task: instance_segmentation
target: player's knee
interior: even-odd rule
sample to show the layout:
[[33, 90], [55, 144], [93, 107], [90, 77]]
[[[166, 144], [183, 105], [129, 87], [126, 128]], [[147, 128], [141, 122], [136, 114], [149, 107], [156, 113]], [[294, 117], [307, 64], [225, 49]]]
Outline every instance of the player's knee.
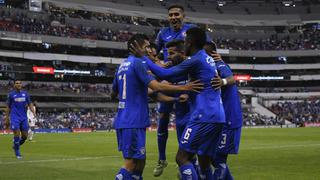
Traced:
[[136, 163], [135, 163], [134, 159], [125, 159], [125, 161], [124, 168], [130, 172], [133, 172], [134, 171], [136, 167]]
[[139, 172], [143, 172], [144, 168], [145, 168], [146, 160], [144, 159], [136, 159], [135, 161], [136, 167], [135, 165], [135, 170], [133, 171]]
[[184, 164], [188, 163], [190, 158], [188, 157], [190, 156], [189, 153], [188, 153], [184, 151], [179, 149], [176, 156], [176, 163], [180, 166], [184, 165]]

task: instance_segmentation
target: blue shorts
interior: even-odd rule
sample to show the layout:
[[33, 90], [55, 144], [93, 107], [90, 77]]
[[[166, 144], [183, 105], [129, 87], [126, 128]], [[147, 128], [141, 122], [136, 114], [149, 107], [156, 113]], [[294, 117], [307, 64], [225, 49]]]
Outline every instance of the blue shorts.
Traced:
[[178, 142], [180, 142], [180, 141], [182, 134], [183, 133], [186, 126], [187, 125], [184, 125], [176, 124], [176, 130]]
[[21, 119], [23, 120], [17, 119], [11, 119], [10, 126], [11, 130], [16, 131], [14, 130], [27, 131], [29, 130], [29, 126], [28, 121], [27, 119]]
[[217, 149], [218, 142], [224, 123], [212, 123], [192, 122], [188, 122], [183, 133], [180, 141], [179, 142], [179, 148], [188, 152], [189, 152], [200, 155], [204, 155], [214, 157], [216, 149]]
[[146, 129], [144, 128], [133, 128], [131, 129], [116, 129], [117, 138], [118, 144], [118, 151], [122, 151], [123, 157], [123, 158], [128, 159], [146, 159], [146, 151], [145, 147], [146, 141]]
[[241, 127], [232, 129], [225, 126], [224, 126], [220, 137], [219, 144], [217, 151], [217, 153], [224, 154], [238, 154], [240, 141], [241, 133]]
[[171, 113], [173, 109], [173, 103], [169, 103], [159, 102], [158, 105], [158, 112], [161, 113]]

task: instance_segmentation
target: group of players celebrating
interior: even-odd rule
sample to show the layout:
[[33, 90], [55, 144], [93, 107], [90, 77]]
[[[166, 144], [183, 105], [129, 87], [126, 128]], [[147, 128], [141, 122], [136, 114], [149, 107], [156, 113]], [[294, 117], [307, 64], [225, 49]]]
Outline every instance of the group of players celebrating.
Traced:
[[[129, 57], [123, 61], [116, 73], [113, 83], [113, 97], [118, 97], [119, 101], [118, 110], [114, 125], [117, 135], [118, 149], [123, 153], [124, 164], [116, 176], [116, 180], [129, 179], [142, 179], [146, 156], [146, 129], [150, 124], [148, 106], [148, 95], [156, 98], [160, 103], [159, 109], [160, 117], [158, 123], [158, 143], [159, 161], [153, 172], [155, 177], [160, 176], [167, 165], [166, 156], [166, 144], [168, 136], [168, 128], [170, 113], [174, 111], [179, 147], [176, 157], [176, 162], [179, 167], [179, 178], [183, 180], [195, 180], [199, 179], [210, 180], [217, 179], [226, 180], [233, 179], [227, 164], [228, 154], [238, 154], [242, 122], [241, 106], [237, 88], [230, 67], [223, 62], [220, 55], [216, 53], [215, 45], [203, 30], [192, 24], [184, 23], [184, 8], [179, 5], [173, 5], [168, 8], [168, 18], [170, 26], [160, 30], [155, 43], [156, 52], [146, 35], [135, 34], [128, 42]], [[163, 54], [163, 62], [156, 55], [161, 50]]]

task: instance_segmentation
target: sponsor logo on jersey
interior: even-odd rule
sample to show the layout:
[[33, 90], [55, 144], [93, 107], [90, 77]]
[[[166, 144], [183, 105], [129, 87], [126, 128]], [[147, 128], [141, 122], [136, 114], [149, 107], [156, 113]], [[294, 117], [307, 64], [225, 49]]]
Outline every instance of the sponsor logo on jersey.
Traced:
[[187, 169], [182, 172], [182, 173], [190, 176], [192, 173], [191, 169]]
[[17, 102], [25, 102], [26, 100], [26, 98], [25, 97], [21, 97], [19, 98], [15, 98], [14, 101]]

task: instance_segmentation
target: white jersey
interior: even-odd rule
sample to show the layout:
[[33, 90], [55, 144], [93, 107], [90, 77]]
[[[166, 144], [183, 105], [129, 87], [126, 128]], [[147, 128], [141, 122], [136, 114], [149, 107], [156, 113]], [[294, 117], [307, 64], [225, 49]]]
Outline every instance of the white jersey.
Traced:
[[34, 127], [36, 122], [36, 119], [34, 115], [30, 109], [28, 107], [27, 114], [29, 125], [30, 127]]

